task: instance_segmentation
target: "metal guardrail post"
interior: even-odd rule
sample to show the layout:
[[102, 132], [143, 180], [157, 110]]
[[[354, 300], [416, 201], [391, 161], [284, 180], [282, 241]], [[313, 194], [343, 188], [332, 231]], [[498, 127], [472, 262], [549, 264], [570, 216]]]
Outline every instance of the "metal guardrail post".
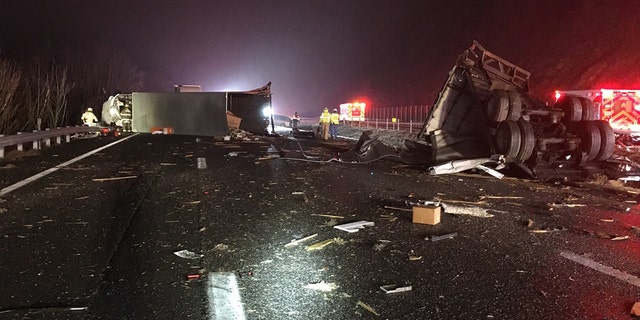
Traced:
[[384, 129], [388, 130], [388, 125], [389, 123], [387, 118], [386, 124], [386, 128]]
[[412, 126], [413, 128], [412, 120], [410, 120], [409, 123], [409, 133], [412, 133]]
[[[39, 149], [40, 141], [41, 140], [34, 140], [32, 143], [32, 148], [33, 150], [37, 150]], [[35, 133], [39, 132], [36, 130], [31, 131], [34, 133]]]
[[[45, 141], [45, 145], [46, 147], [50, 147], [51, 145], [51, 138], [49, 137], [50, 138], [46, 138]], [[48, 128], [46, 128], [45, 131], [50, 131], [50, 129]]]
[[[0, 158], [4, 158], [4, 147], [0, 147]], [[4, 137], [5, 136], [0, 134], [0, 138]]]
[[[22, 143], [18, 144], [17, 145], [17, 150], [20, 151], [24, 151], [24, 148]], [[17, 132], [17, 136], [18, 135], [22, 134], [22, 132]]]

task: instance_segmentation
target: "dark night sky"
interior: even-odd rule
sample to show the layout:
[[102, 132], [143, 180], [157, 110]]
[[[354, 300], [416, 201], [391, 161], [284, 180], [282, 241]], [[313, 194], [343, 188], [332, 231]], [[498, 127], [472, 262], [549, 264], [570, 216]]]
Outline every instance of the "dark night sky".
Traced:
[[[309, 0], [269, 1], [157, 1], [121, 0], [15, 1], [3, 0], [1, 19], [3, 27], [0, 31], [0, 50], [27, 55], [43, 46], [97, 46], [105, 44], [116, 46], [125, 51], [144, 69], [164, 76], [173, 84], [200, 84], [205, 91], [250, 90], [272, 81], [274, 107], [279, 114], [301, 111], [303, 115], [314, 116], [325, 106], [333, 106], [358, 99], [365, 99], [371, 105], [431, 104], [457, 56], [476, 39], [488, 49], [516, 63], [531, 60], [519, 56], [518, 51], [530, 48], [532, 42], [544, 43], [549, 34], [561, 32], [576, 6], [594, 0], [486, 1], [383, 1], [373, 0], [313, 1]], [[173, 88], [152, 88], [156, 90], [169, 91]]]

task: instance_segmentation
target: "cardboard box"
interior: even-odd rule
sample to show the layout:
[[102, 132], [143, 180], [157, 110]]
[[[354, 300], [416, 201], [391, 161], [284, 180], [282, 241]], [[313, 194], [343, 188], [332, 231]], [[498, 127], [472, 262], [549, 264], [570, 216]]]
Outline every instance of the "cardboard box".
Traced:
[[441, 206], [423, 205], [413, 206], [413, 223], [425, 224], [434, 225], [440, 223], [441, 215]]

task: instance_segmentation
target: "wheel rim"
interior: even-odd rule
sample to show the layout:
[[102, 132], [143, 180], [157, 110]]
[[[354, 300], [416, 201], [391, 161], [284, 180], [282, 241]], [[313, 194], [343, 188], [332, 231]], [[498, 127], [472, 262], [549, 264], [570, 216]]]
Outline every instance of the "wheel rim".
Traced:
[[507, 117], [509, 120], [516, 121], [520, 119], [522, 111], [522, 98], [519, 92], [515, 91], [510, 91], [508, 92], [509, 102], [509, 106], [508, 117]]
[[509, 109], [509, 97], [507, 93], [503, 90], [495, 90], [491, 92], [487, 101], [486, 113], [489, 120], [496, 122], [500, 122], [506, 120], [508, 115]]
[[556, 108], [560, 109], [565, 113], [562, 119], [564, 123], [574, 122], [582, 120], [582, 105], [578, 97], [574, 96], [567, 95], [560, 98], [555, 105]]
[[495, 139], [497, 152], [503, 155], [507, 159], [513, 160], [517, 158], [521, 146], [522, 140], [521, 134], [517, 122], [508, 120], [500, 122], [496, 130]]
[[615, 146], [615, 134], [612, 128], [609, 123], [605, 121], [598, 120], [594, 122], [598, 127], [601, 138], [601, 142], [599, 151], [595, 158], [597, 160], [603, 161], [608, 159], [612, 156]]
[[580, 121], [572, 124], [572, 132], [576, 134], [580, 139], [580, 148], [586, 155], [587, 160], [594, 160], [598, 154], [600, 150], [601, 138], [600, 130], [594, 121]]
[[518, 122], [518, 126], [520, 131], [521, 137], [521, 143], [520, 148], [516, 157], [516, 160], [523, 161], [523, 162], [529, 159], [533, 153], [535, 146], [535, 139], [534, 130], [531, 124], [527, 121], [521, 119]]

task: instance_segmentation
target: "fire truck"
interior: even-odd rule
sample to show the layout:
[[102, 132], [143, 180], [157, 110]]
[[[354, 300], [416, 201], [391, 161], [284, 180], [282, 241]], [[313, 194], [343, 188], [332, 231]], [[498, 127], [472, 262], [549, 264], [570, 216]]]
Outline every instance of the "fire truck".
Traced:
[[565, 91], [555, 90], [556, 104], [593, 104], [597, 112], [598, 119], [607, 121], [616, 132], [621, 133], [627, 133], [631, 132], [636, 133], [640, 133], [640, 89], [631, 90], [625, 89], [599, 89], [595, 90], [571, 90]]

